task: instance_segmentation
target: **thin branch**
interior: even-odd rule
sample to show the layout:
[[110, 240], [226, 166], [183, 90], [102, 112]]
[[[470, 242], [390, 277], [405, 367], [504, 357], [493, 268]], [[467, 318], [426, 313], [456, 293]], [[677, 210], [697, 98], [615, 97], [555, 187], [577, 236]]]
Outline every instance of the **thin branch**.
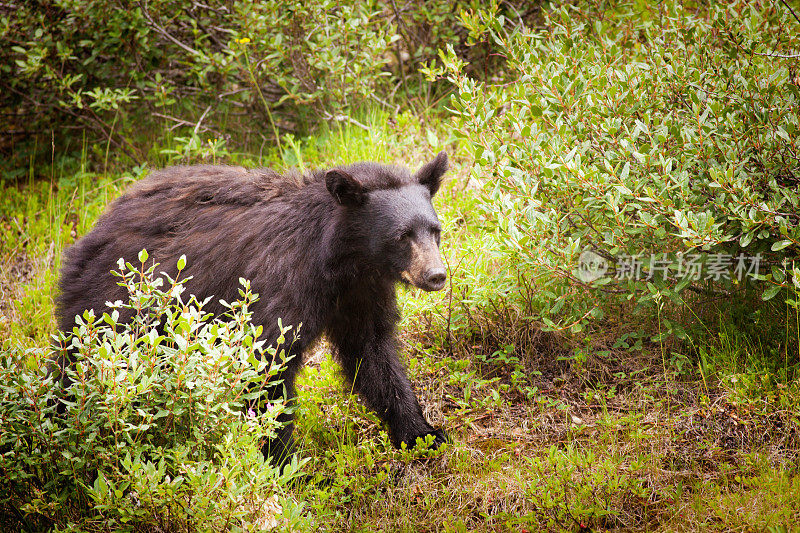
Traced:
[[201, 3], [202, 2], [192, 1], [193, 7], [198, 7], [213, 12], [217, 14], [229, 14], [230, 10], [224, 6], [220, 6], [219, 8], [213, 7], [209, 5]]
[[767, 53], [751, 52], [755, 55], [765, 57], [770, 57], [790, 59], [796, 58], [800, 58], [800, 54], [785, 54], [771, 53]]
[[798, 22], [799, 24], [800, 22], [800, 18], [795, 12], [789, 5], [786, 1], [787, 0], [780, 0]]
[[155, 112], [151, 115], [162, 118], [178, 123], [175, 125], [180, 126], [184, 125], [187, 126], [193, 126], [194, 124], [190, 122], [168, 115], [160, 113]]
[[231, 29], [213, 25], [209, 25], [208, 27], [217, 31], [221, 33], [227, 33], [231, 35], [237, 35], [237, 33], [233, 30], [231, 30]]
[[240, 87], [230, 91], [224, 92], [221, 93], [217, 95], [217, 99], [222, 100], [227, 96], [229, 96], [241, 93], [249, 90], [249, 87]]
[[197, 134], [202, 122], [211, 108], [210, 104], [205, 110], [196, 124], [193, 131], [193, 135], [197, 135]]
[[730, 29], [728, 29], [727, 33], [731, 40], [742, 52], [764, 57], [771, 57], [791, 59], [800, 57], [800, 54], [789, 54], [767, 53], [752, 52], [745, 50], [743, 46], [736, 39]]
[[[151, 114], [154, 116], [175, 122], [169, 129], [170, 132], [177, 128], [183, 126], [195, 127], [194, 133], [196, 134], [200, 131], [211, 131], [219, 135], [220, 132], [212, 128], [205, 126], [201, 128], [199, 127], [199, 123], [193, 123], [173, 116], [155, 112]], [[205, 117], [205, 112], [201, 118], [201, 122], [204, 115]]]
[[398, 114], [400, 113], [400, 106], [398, 105], [393, 105], [386, 101], [373, 94], [371, 92], [369, 96], [377, 102], [383, 105], [388, 108], [394, 108], [394, 112]]
[[189, 17], [192, 17], [197, 26], [204, 34], [208, 35], [211, 40], [216, 44], [218, 48], [222, 49], [226, 48], [226, 45], [220, 41], [216, 35], [208, 30], [200, 21], [200, 17], [195, 17], [189, 10], [185, 9], [185, 11]]
[[370, 131], [370, 128], [353, 118], [343, 114], [337, 115], [333, 115], [328, 112], [324, 113], [323, 118], [327, 120], [334, 120], [340, 122], [348, 122], [356, 126], [361, 128], [366, 131]]
[[200, 52], [190, 47], [171, 35], [151, 17], [144, 2], [140, 1], [137, 2], [141, 9], [143, 14], [150, 26], [163, 36], [182, 48], [189, 53], [195, 55], [202, 55]]
[[[411, 45], [408, 34], [407, 28], [405, 28], [405, 24], [394, 0], [391, 0], [391, 2], [397, 22], [399, 30], [406, 44], [406, 48], [408, 49], [409, 57], [411, 57]], [[398, 64], [402, 85], [407, 95], [408, 91], [406, 80], [406, 75], [404, 63], [402, 56], [402, 52], [398, 41], [395, 45], [395, 52], [397, 56]]]

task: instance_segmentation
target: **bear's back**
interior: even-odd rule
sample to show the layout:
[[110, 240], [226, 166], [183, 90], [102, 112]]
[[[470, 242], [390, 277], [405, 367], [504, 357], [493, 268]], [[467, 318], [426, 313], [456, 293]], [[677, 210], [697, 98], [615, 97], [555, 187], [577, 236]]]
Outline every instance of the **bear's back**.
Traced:
[[176, 166], [154, 171], [146, 178], [132, 185], [122, 198], [134, 198], [138, 197], [152, 200], [156, 197], [192, 204], [215, 203], [247, 206], [265, 202], [279, 196], [299, 190], [313, 181], [313, 176], [291, 171], [281, 174], [269, 169], [247, 169], [243, 167], [229, 166], [196, 165], [192, 166]]

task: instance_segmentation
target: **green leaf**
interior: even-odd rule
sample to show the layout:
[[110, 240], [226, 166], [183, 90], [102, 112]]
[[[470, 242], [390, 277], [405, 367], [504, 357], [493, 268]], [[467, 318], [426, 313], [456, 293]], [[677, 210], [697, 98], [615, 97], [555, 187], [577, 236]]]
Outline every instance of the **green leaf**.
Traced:
[[780, 285], [772, 285], [766, 289], [762, 295], [762, 300], [767, 301], [772, 299], [782, 288]]
[[749, 232], [744, 234], [743, 234], [740, 239], [740, 246], [744, 248], [748, 246], [752, 240], [753, 236], [753, 232]]
[[623, 181], [627, 180], [628, 177], [630, 172], [630, 162], [626, 162], [624, 166], [620, 176], [620, 180]]
[[783, 284], [786, 278], [785, 272], [779, 267], [775, 265], [771, 265], [771, 272], [774, 280], [778, 283]]
[[772, 244], [771, 249], [773, 251], [779, 251], [784, 249], [793, 243], [789, 240], [781, 240], [783, 241], [779, 241]]

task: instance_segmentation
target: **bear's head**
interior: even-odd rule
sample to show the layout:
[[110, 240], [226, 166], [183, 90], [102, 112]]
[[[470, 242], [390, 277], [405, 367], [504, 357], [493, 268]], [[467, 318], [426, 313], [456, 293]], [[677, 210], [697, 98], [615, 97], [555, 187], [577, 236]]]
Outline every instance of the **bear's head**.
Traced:
[[447, 275], [439, 250], [441, 225], [431, 202], [440, 186], [442, 176], [449, 166], [446, 152], [440, 152], [432, 161], [422, 166], [413, 176], [405, 169], [368, 163], [364, 163], [327, 171], [325, 178], [326, 187], [338, 204], [344, 207], [350, 238], [359, 241], [368, 260], [382, 271], [426, 291], [437, 291], [444, 288]]

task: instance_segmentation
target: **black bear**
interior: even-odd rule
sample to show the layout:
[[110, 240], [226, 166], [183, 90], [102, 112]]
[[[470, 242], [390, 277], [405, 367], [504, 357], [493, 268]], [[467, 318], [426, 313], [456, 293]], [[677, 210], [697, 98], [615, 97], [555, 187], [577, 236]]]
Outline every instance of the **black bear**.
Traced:
[[[363, 399], [387, 424], [394, 445], [414, 446], [417, 438], [433, 434], [435, 447], [447, 440], [445, 433], [428, 424], [397, 354], [396, 325], [399, 318], [395, 292], [398, 280], [431, 292], [443, 289], [447, 277], [439, 251], [441, 226], [431, 201], [449, 164], [444, 151], [412, 175], [406, 168], [366, 162], [303, 174], [291, 172], [282, 175], [267, 169], [252, 170], [221, 166], [182, 166], [159, 170], [132, 186], [107, 209], [92, 231], [66, 251], [60, 278], [59, 325], [64, 332], [72, 331], [76, 316], [91, 308], [100, 313], [106, 311], [105, 303], [128, 297], [110, 273], [119, 258], [133, 259], [144, 248], [168, 275], [175, 276], [177, 260], [184, 253], [187, 258], [187, 291], [201, 299], [213, 295], [208, 310], [219, 315], [226, 310], [218, 301], [237, 299], [240, 278], [247, 278], [260, 299], [252, 309], [254, 322], [262, 325], [267, 343], [274, 343], [279, 335], [277, 319], [294, 326], [301, 324], [300, 337], [290, 348], [291, 359], [281, 378], [288, 398], [294, 397], [294, 378], [302, 363], [302, 352], [324, 333], [332, 344], [345, 373]], [[291, 417], [287, 417], [277, 440], [266, 444], [264, 454], [283, 462], [293, 447]]]

